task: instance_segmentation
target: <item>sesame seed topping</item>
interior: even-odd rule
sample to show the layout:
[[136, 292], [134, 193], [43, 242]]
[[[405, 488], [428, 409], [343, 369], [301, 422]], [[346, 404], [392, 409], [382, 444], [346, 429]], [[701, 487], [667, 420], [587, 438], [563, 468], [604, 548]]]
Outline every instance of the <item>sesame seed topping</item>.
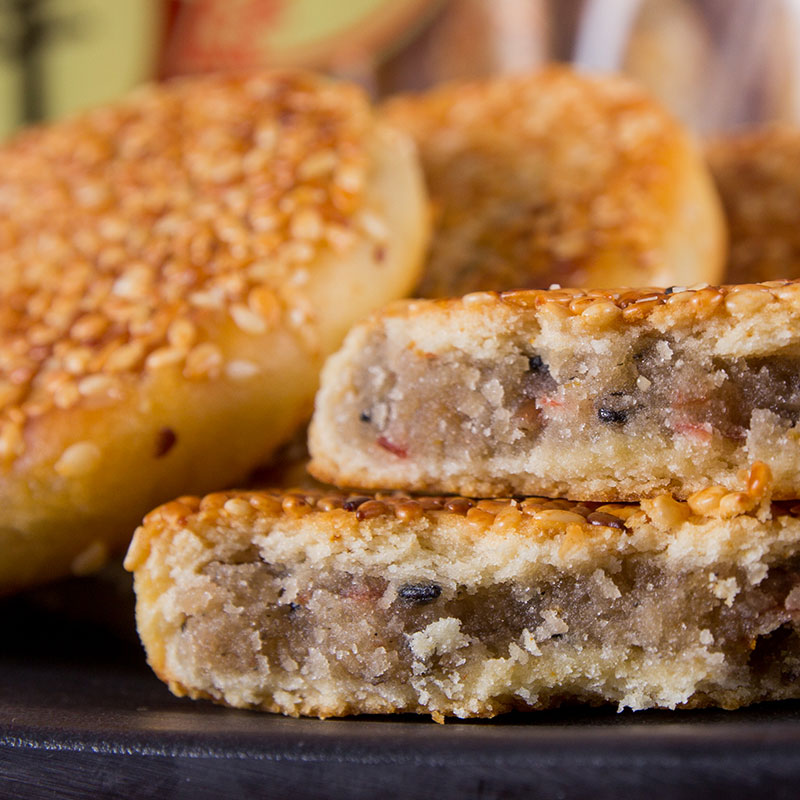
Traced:
[[91, 471], [98, 463], [101, 455], [100, 450], [96, 444], [86, 441], [82, 441], [70, 445], [61, 455], [54, 467], [57, 474], [67, 478], [78, 477]]
[[[244, 378], [256, 373], [247, 362], [226, 366], [222, 351], [207, 338], [229, 318], [245, 335], [268, 333], [283, 312], [299, 326], [314, 318], [297, 289], [294, 296], [283, 289], [298, 274], [297, 288], [307, 283], [316, 254], [327, 248], [341, 252], [353, 246], [354, 236], [341, 223], [362, 209], [372, 113], [361, 89], [301, 73], [275, 72], [193, 78], [144, 88], [115, 105], [97, 109], [56, 124], [25, 131], [0, 149], [0, 390], [0, 456], [11, 459], [23, 452], [25, 421], [54, 407], [67, 408], [102, 394], [112, 398], [143, 371], [177, 364], [188, 379]], [[366, 217], [360, 224], [371, 238], [381, 238], [381, 219]], [[14, 410], [22, 418], [10, 425]]]
[[[668, 495], [638, 503], [602, 504], [598, 502], [579, 503], [566, 500], [551, 500], [543, 497], [474, 499], [457, 496], [411, 496], [402, 492], [382, 492], [369, 495], [352, 495], [334, 490], [309, 489], [218, 492], [202, 498], [182, 498], [180, 502], [190, 504], [206, 514], [207, 521], [212, 522], [227, 514], [228, 521], [251, 521], [253, 509], [260, 514], [297, 520], [315, 514], [349, 515], [357, 522], [371, 524], [394, 520], [404, 524], [411, 524], [423, 519], [462, 517], [468, 522], [500, 533], [532, 524], [545, 529], [568, 531], [578, 525], [590, 536], [599, 528], [617, 529], [622, 535], [629, 530], [629, 522], [642, 509], [653, 519], [654, 514], [662, 518], [669, 511], [670, 525], [677, 525], [694, 515], [714, 517], [753, 513], [766, 494], [771, 477], [764, 464], [757, 464], [752, 467], [745, 492], [731, 492], [721, 487], [712, 487], [697, 493], [687, 502], [675, 501]], [[774, 514], [800, 516], [800, 504], [791, 501], [772, 503]], [[158, 517], [175, 504], [168, 504], [150, 513]]]
[[246, 380], [257, 375], [260, 371], [260, 367], [257, 363], [244, 360], [231, 360], [225, 366], [225, 372], [228, 377], [235, 381]]

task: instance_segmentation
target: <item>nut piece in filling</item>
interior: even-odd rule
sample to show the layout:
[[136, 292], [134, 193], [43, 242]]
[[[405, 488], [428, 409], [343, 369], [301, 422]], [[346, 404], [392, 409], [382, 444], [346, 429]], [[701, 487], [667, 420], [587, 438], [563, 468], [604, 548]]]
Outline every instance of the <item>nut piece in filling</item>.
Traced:
[[800, 283], [783, 281], [757, 285], [627, 290], [566, 290], [477, 293], [456, 300], [399, 302], [354, 329], [325, 369], [310, 433], [311, 471], [319, 478], [338, 485], [489, 496], [538, 494], [601, 501], [633, 500], [666, 491], [683, 498], [710, 482], [736, 487], [740, 471], [758, 459], [769, 464], [775, 479], [775, 497], [793, 499], [800, 489]]
[[[411, 712], [468, 717], [550, 707], [569, 700], [631, 708], [719, 706], [732, 708], [761, 700], [800, 697], [800, 525], [795, 508], [768, 501], [769, 472], [757, 464], [742, 492], [711, 486], [682, 503], [665, 494], [640, 504], [585, 505], [533, 497], [520, 501], [390, 495], [358, 496], [319, 492], [230, 493], [178, 500], [151, 513], [135, 536], [125, 564], [135, 575], [138, 627], [152, 667], [175, 693], [240, 707], [324, 717], [360, 713]], [[370, 514], [357, 513], [372, 503]]]
[[0, 594], [74, 571], [85, 571], [89, 553], [122, 551], [143, 514], [160, 502], [188, 491], [203, 492], [241, 480], [293, 433], [308, 416], [323, 359], [340, 342], [350, 325], [369, 311], [409, 291], [418, 277], [427, 233], [427, 204], [412, 145], [404, 136], [376, 120], [361, 89], [295, 71], [193, 78], [145, 88], [118, 103], [23, 133], [0, 148], [0, 560]]
[[424, 276], [416, 291], [422, 297], [455, 296], [474, 291], [563, 286], [647, 286], [721, 281], [725, 255], [725, 229], [721, 210], [707, 167], [684, 129], [637, 85], [621, 77], [583, 75], [565, 67], [552, 67], [527, 76], [497, 77], [481, 81], [448, 84], [418, 95], [404, 95], [386, 102], [382, 116], [410, 133], [417, 142], [434, 208], [434, 235]]

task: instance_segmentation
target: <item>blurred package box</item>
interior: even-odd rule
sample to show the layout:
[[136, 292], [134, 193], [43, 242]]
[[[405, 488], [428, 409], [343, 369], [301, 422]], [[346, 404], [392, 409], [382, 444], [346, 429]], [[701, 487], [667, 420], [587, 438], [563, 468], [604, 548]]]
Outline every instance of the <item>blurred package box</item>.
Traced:
[[800, 0], [346, 0], [0, 0], [0, 133], [5, 134], [24, 124], [57, 117], [113, 98], [141, 81], [194, 73], [265, 66], [302, 66], [357, 80], [379, 97], [405, 90], [422, 89], [443, 81], [529, 71], [550, 60], [566, 61], [591, 71], [624, 71], [638, 79], [689, 125], [702, 133], [800, 117]]

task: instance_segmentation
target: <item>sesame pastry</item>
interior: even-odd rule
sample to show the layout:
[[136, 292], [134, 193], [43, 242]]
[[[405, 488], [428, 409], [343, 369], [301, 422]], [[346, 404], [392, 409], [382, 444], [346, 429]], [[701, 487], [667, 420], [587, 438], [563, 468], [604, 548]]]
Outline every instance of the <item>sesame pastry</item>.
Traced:
[[637, 85], [621, 77], [584, 75], [563, 67], [550, 67], [534, 74], [444, 85], [422, 94], [396, 97], [385, 104], [382, 116], [410, 133], [417, 142], [435, 211], [434, 232], [424, 276], [416, 291], [422, 297], [445, 297], [476, 291], [547, 287], [553, 284], [582, 287], [645, 286], [721, 281], [725, 254], [725, 232], [721, 210], [706, 166], [684, 129]]
[[739, 492], [710, 485], [681, 503], [665, 493], [637, 504], [581, 504], [540, 498], [478, 500], [461, 497], [411, 497], [399, 494], [353, 495], [309, 491], [212, 494], [204, 498], [185, 497], [151, 512], [136, 533], [125, 563], [135, 576], [138, 628], [152, 667], [173, 692], [238, 707], [320, 717], [367, 713], [416, 712], [433, 716], [484, 717], [515, 709], [538, 709], [574, 701], [630, 708], [736, 707], [761, 700], [799, 697], [800, 631], [800, 505], [769, 503], [769, 469], [756, 463]]
[[70, 573], [84, 574], [100, 567], [110, 552], [123, 550], [144, 513], [180, 493], [209, 491], [241, 480], [291, 435], [309, 415], [323, 358], [338, 346], [350, 325], [372, 309], [408, 292], [418, 278], [427, 230], [427, 203], [412, 144], [404, 135], [376, 120], [361, 89], [302, 73], [280, 72], [193, 78], [141, 89], [122, 101], [50, 126], [26, 131], [0, 149], [0, 491], [0, 593]]
[[748, 282], [800, 277], [800, 231], [797, 223], [800, 204], [800, 128], [778, 124], [764, 128], [716, 138], [708, 144], [707, 155], [727, 219], [730, 241], [726, 280], [733, 282]]
[[341, 486], [487, 496], [535, 494], [598, 501], [636, 500], [666, 491], [684, 499], [710, 482], [732, 488], [740, 470], [757, 460], [766, 462], [774, 473], [776, 499], [800, 498], [800, 282], [779, 281], [757, 285], [673, 287], [667, 289], [519, 291], [469, 294], [462, 299], [398, 301], [352, 330], [341, 350], [326, 363], [310, 432], [311, 472], [321, 480]]

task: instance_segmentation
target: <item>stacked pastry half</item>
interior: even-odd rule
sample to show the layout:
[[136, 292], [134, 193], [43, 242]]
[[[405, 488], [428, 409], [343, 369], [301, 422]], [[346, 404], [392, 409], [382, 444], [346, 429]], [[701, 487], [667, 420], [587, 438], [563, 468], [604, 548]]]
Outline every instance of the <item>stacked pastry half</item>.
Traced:
[[553, 290], [471, 294], [456, 300], [400, 301], [355, 327], [325, 368], [311, 431], [312, 473], [351, 491], [229, 493], [176, 501], [151, 513], [136, 535], [126, 563], [136, 574], [140, 631], [153, 667], [176, 692], [244, 707], [322, 716], [403, 711], [468, 717], [582, 701], [638, 708], [739, 705], [800, 694], [800, 534], [798, 417], [800, 413], [800, 283], [778, 282], [761, 285], [626, 291]]

